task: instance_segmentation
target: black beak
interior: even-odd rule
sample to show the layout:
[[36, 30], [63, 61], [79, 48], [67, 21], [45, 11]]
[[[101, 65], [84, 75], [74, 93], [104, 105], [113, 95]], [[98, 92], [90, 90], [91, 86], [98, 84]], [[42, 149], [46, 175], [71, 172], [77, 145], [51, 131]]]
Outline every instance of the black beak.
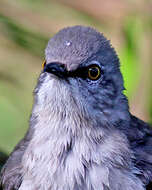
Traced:
[[52, 73], [53, 74], [61, 78], [63, 78], [67, 76], [67, 72], [65, 66], [62, 64], [57, 62], [53, 62], [53, 63], [46, 64], [44, 68], [44, 72]]

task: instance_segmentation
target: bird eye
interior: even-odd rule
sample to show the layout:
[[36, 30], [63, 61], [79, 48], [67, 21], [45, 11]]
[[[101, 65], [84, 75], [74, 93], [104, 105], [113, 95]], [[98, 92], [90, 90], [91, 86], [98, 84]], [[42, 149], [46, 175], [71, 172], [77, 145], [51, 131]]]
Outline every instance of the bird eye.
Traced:
[[44, 60], [42, 64], [42, 68], [43, 70], [46, 64], [46, 61]]
[[100, 78], [101, 74], [101, 70], [99, 66], [97, 65], [91, 65], [88, 69], [88, 78], [92, 80], [96, 80]]

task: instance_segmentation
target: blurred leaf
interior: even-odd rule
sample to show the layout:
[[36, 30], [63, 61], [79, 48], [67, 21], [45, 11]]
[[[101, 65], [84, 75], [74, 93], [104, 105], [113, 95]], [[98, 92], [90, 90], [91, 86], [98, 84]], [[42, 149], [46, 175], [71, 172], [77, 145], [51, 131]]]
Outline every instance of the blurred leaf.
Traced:
[[38, 56], [42, 56], [44, 51], [44, 49], [48, 41], [48, 38], [42, 35], [29, 30], [25, 28], [19, 24], [18, 24], [13, 20], [12, 19], [1, 14], [0, 15], [0, 20], [3, 24], [4, 28], [2, 28], [3, 33], [10, 39], [14, 41], [15, 43], [24, 48], [30, 52]]
[[[24, 121], [23, 113], [19, 112], [11, 103], [9, 100], [4, 97], [0, 97], [0, 118], [1, 129], [0, 138], [0, 142], [1, 148], [7, 151], [9, 153], [12, 148], [12, 146], [15, 146], [16, 142], [21, 138], [23, 134], [22, 130], [25, 130]], [[9, 143], [8, 141], [9, 139]]]
[[15, 86], [20, 86], [21, 88], [21, 85], [18, 80], [15, 80], [17, 79], [12, 76], [8, 74], [1, 71], [0, 72], [0, 79], [1, 81], [5, 81], [10, 83], [14, 85]]
[[139, 51], [138, 47], [140, 47], [140, 44], [142, 36], [141, 22], [140, 21], [138, 18], [130, 17], [132, 18], [128, 18], [123, 27], [124, 43], [124, 45], [122, 49], [120, 54], [121, 66], [122, 66], [121, 68], [124, 78], [125, 86], [127, 90], [126, 92], [125, 92], [127, 96], [131, 96], [131, 95], [135, 89], [136, 86], [138, 82], [139, 76], [139, 70], [140, 72], [139, 63], [140, 59], [139, 58]]

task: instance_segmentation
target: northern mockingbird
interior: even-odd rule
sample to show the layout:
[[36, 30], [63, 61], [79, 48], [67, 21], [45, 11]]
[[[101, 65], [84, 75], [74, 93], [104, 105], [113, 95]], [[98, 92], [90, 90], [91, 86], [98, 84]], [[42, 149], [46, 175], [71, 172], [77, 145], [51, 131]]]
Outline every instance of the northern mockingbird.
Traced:
[[100, 33], [90, 27], [78, 26], [66, 28], [60, 31], [49, 41], [45, 51], [45, 59], [44, 68], [40, 75], [37, 85], [34, 92], [34, 103], [30, 121], [30, 126], [27, 133], [24, 138], [16, 147], [10, 156], [2, 171], [1, 176], [2, 185], [4, 190], [10, 190], [14, 189], [25, 190], [144, 190], [150, 188], [150, 183], [152, 179], [152, 131], [148, 125], [134, 116], [129, 111], [127, 99], [123, 93], [124, 88], [123, 81], [119, 66], [119, 60], [115, 51], [108, 40]]

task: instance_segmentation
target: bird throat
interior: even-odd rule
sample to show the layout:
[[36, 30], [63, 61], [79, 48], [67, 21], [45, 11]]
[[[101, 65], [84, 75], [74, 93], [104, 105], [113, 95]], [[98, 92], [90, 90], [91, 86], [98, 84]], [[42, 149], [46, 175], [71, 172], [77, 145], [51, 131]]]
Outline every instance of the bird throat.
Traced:
[[[85, 176], [84, 167], [81, 162], [80, 149], [83, 153], [84, 145], [87, 146], [85, 137], [85, 129], [87, 125], [88, 131], [87, 130], [88, 136], [91, 129], [89, 127], [90, 123], [83, 117], [82, 113], [75, 104], [73, 98], [68, 95], [66, 89], [62, 89], [61, 96], [58, 96], [59, 92], [57, 92], [55, 88], [50, 97], [49, 95], [44, 101], [43, 93], [39, 92], [37, 95], [38, 102], [34, 105], [31, 118], [31, 123], [30, 129], [34, 129], [34, 133], [32, 138], [27, 148], [22, 160], [23, 166], [23, 174], [24, 172], [23, 182], [19, 190], [32, 189], [49, 189], [53, 190], [58, 189], [73, 189], [76, 184], [75, 179], [76, 174], [80, 183], [82, 177], [78, 175], [79, 171], [84, 171], [83, 176]], [[71, 179], [71, 182], [68, 180]], [[86, 147], [86, 151], [88, 148]]]

